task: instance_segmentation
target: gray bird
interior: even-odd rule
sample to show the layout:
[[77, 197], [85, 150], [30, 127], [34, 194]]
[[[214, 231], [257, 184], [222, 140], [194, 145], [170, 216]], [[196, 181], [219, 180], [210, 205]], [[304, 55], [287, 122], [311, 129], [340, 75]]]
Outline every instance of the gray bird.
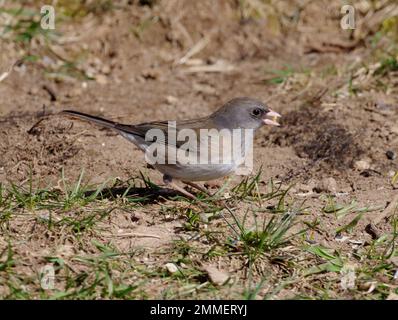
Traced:
[[[173, 182], [173, 180], [179, 180], [203, 192], [208, 191], [195, 183], [195, 181], [207, 181], [223, 177], [235, 172], [240, 165], [245, 161], [248, 151], [252, 146], [253, 136], [245, 133], [254, 132], [264, 125], [280, 126], [277, 120], [280, 116], [277, 112], [273, 111], [260, 101], [245, 97], [232, 99], [212, 114], [203, 118], [189, 120], [167, 121], [157, 121], [132, 125], [122, 124], [98, 117], [75, 111], [65, 110], [60, 113], [95, 123], [101, 126], [113, 129], [146, 153], [146, 160], [163, 174], [164, 182], [190, 198], [196, 199], [193, 195]], [[234, 153], [233, 148], [239, 150]], [[181, 136], [184, 139], [175, 139]], [[160, 159], [165, 161], [156, 161]], [[151, 153], [151, 157], [147, 157]]]

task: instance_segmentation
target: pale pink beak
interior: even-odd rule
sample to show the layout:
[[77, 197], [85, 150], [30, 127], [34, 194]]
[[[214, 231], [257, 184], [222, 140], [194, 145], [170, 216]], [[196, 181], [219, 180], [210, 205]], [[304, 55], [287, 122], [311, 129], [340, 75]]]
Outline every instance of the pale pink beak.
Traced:
[[[277, 122], [277, 118], [280, 118], [281, 116], [280, 114], [270, 109], [269, 110], [268, 114], [267, 112], [265, 116], [269, 118], [264, 118], [263, 121], [265, 124], [270, 125], [276, 126], [280, 126], [281, 125]], [[269, 119], [270, 118], [272, 119]]]

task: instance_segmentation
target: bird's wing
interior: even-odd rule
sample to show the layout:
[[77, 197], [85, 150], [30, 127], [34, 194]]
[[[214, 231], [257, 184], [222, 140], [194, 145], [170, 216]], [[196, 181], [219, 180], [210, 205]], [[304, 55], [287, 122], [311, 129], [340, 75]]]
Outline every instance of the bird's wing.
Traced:
[[[160, 145], [169, 146], [177, 149], [183, 146], [191, 152], [195, 152], [198, 150], [201, 140], [200, 129], [206, 129], [206, 126], [209, 126], [208, 118], [190, 120], [174, 121], [159, 121], [143, 123], [135, 125], [128, 125], [119, 123], [99, 117], [75, 111], [65, 110], [61, 113], [74, 117], [93, 122], [101, 126], [113, 129], [129, 140], [138, 145], [141, 149], [145, 150], [149, 145], [155, 142]], [[195, 134], [195, 139], [188, 133]]]
[[199, 140], [199, 130], [203, 128], [204, 119], [197, 119], [195, 120], [171, 121], [159, 121], [143, 123], [135, 125], [117, 124], [115, 125], [115, 129], [119, 131], [139, 137], [149, 143], [155, 142], [179, 148], [186, 143], [187, 140], [183, 138], [190, 133], [194, 133]]

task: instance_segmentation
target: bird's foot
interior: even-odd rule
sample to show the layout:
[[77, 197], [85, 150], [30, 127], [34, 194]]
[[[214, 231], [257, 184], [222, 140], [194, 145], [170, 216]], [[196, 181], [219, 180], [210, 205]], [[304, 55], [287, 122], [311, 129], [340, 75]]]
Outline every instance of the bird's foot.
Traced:
[[204, 184], [205, 188], [210, 189], [218, 189], [224, 184], [220, 181], [215, 180], [211, 181], [208, 181]]
[[163, 178], [164, 183], [170, 186], [176, 190], [190, 199], [191, 199], [197, 202], [203, 207], [207, 210], [211, 208], [210, 207], [195, 196], [174, 182], [173, 181], [172, 177], [168, 176], [169, 175], [164, 175]]
[[205, 194], [210, 197], [214, 196], [204, 187], [193, 182], [187, 181], [181, 181], [185, 184], [192, 187], [192, 188], [196, 189], [201, 192]]

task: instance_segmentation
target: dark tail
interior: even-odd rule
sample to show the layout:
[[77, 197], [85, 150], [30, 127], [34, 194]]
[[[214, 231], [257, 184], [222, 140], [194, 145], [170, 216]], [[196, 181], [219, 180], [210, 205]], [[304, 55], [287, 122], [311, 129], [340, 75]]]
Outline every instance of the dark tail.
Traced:
[[69, 110], [65, 110], [61, 111], [61, 114], [65, 114], [74, 117], [88, 121], [93, 122], [101, 126], [113, 129], [116, 129], [117, 123], [113, 121], [94, 116], [87, 114], [75, 111]]

